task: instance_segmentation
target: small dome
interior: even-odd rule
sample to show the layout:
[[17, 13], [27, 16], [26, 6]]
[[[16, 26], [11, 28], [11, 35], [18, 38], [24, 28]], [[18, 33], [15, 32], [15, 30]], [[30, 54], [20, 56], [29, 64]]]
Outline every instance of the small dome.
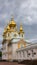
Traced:
[[7, 26], [7, 30], [10, 30], [10, 28], [11, 27]]
[[23, 31], [23, 28], [21, 23], [20, 27], [20, 31]]
[[10, 27], [8, 25], [4, 30], [3, 34], [6, 34], [10, 29]]
[[23, 28], [21, 23], [20, 28], [19, 34], [22, 33], [24, 33]]
[[5, 28], [4, 33], [5, 35], [7, 31], [7, 30]]
[[12, 17], [10, 24], [8, 25], [11, 27], [15, 27], [16, 25], [15, 21], [14, 21]]
[[23, 31], [23, 29], [24, 28], [20, 27], [20, 31]]

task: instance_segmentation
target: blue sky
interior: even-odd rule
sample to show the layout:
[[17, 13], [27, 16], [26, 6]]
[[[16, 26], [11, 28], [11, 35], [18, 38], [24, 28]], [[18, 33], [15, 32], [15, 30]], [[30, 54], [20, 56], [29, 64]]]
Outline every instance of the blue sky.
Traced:
[[22, 22], [25, 34], [25, 39], [31, 42], [37, 40], [37, 0], [0, 0], [0, 41], [2, 41], [2, 36], [4, 28], [9, 22], [11, 18], [12, 14], [14, 17], [15, 22], [16, 22], [19, 28], [20, 24], [19, 26], [18, 23], [19, 25], [21, 21]]

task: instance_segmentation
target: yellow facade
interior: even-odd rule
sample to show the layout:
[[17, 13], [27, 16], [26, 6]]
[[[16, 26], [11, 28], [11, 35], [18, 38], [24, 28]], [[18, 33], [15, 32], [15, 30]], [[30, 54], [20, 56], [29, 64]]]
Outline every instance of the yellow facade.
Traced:
[[26, 47], [26, 43], [23, 39], [19, 41], [18, 44], [18, 48], [25, 47]]

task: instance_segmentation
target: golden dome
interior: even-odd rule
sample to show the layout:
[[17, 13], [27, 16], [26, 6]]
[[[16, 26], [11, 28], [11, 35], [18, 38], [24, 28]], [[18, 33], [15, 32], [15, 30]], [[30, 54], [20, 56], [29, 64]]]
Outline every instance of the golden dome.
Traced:
[[15, 27], [16, 25], [15, 21], [14, 21], [12, 17], [10, 24], [8, 25], [11, 27]]
[[20, 32], [18, 33], [24, 33], [23, 28], [21, 23], [20, 28]]
[[7, 28], [5, 26], [4, 33], [8, 32], [7, 31]]
[[4, 30], [3, 34], [6, 34], [10, 29], [10, 27], [8, 25]]
[[7, 30], [10, 30], [9, 24], [7, 27]]
[[23, 29], [21, 25], [20, 27], [20, 31], [23, 31]]
[[20, 27], [20, 31], [23, 31], [23, 28], [21, 23]]
[[5, 35], [7, 31], [5, 27], [4, 32]]

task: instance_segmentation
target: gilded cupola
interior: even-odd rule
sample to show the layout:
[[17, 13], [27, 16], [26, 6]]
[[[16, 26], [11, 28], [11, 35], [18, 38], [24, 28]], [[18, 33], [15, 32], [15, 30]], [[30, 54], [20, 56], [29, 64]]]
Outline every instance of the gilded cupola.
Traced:
[[7, 31], [5, 27], [3, 34], [3, 38], [5, 36], [7, 32]]
[[21, 23], [20, 28], [19, 34], [22, 33], [24, 33], [23, 28]]
[[7, 28], [7, 32], [10, 31], [10, 28], [8, 24]]
[[5, 27], [3, 34], [6, 34], [7, 30]]
[[6, 34], [10, 29], [9, 25], [8, 27], [7, 25], [6, 28], [4, 30], [3, 35], [7, 35]]
[[16, 27], [16, 24], [13, 18], [11, 18], [11, 20], [9, 24], [10, 27]]

